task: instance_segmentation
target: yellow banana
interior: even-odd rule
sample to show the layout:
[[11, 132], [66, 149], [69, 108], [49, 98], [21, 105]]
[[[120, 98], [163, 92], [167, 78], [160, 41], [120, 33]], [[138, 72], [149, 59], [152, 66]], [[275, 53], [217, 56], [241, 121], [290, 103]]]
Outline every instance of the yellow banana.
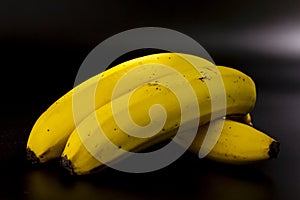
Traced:
[[[62, 155], [61, 164], [72, 173], [77, 174], [87, 174], [105, 166], [102, 162], [98, 161], [94, 156], [102, 156], [103, 152], [110, 148], [110, 142], [99, 138], [99, 124], [105, 136], [117, 147], [126, 151], [137, 152], [174, 136], [179, 125], [195, 120], [195, 116], [192, 115], [181, 121], [181, 106], [193, 105], [192, 99], [188, 98], [184, 99], [185, 104], [181, 105], [175, 94], [171, 90], [160, 83], [163, 79], [165, 83], [173, 84], [172, 88], [176, 88], [183, 93], [186, 89], [183, 81], [176, 76], [171, 75], [155, 80], [146, 84], [142, 84], [131, 93], [119, 97], [101, 107], [84, 119], [74, 130], [69, 137]], [[215, 82], [216, 75], [212, 68], [203, 68], [202, 76], [192, 70], [188, 70], [181, 72], [182, 76], [186, 78], [196, 94], [196, 103], [200, 109], [200, 117], [199, 126], [203, 125], [209, 121], [213, 111], [218, 114], [214, 118], [222, 117], [220, 110], [226, 110], [226, 114], [246, 114], [250, 112], [254, 106], [256, 97], [255, 85], [251, 78], [239, 71], [231, 68], [219, 66], [218, 68], [224, 84], [226, 103], [225, 107], [219, 107], [212, 111], [212, 98], [209, 90], [207, 86], [207, 82]], [[136, 137], [132, 136], [130, 131], [136, 132], [131, 123], [126, 120], [121, 129], [115, 119], [124, 119], [130, 115], [136, 125], [143, 127], [148, 125], [153, 122], [158, 124], [162, 121], [166, 120], [162, 128], [154, 135], [150, 137], [141, 137], [146, 133], [142, 131], [138, 132], [140, 137]], [[105, 156], [107, 162], [113, 161], [122, 157], [122, 151], [108, 150]], [[165, 110], [166, 118], [159, 109], [155, 111], [151, 112], [151, 105], [160, 104]], [[222, 98], [222, 91], [215, 98]], [[129, 132], [121, 130], [125, 127]], [[112, 109], [117, 106], [117, 111]]]
[[[111, 101], [114, 89], [119, 80], [131, 70], [136, 68], [142, 65], [146, 65], [150, 68], [156, 64], [169, 66], [182, 73], [191, 68], [192, 66], [190, 62], [186, 60], [184, 54], [170, 53], [160, 53], [137, 58], [118, 65], [91, 78], [74, 88], [51, 105], [37, 120], [30, 133], [27, 144], [27, 158], [34, 163], [43, 162], [56, 158], [59, 158], [69, 136], [75, 127], [75, 121], [77, 123], [84, 119], [90, 113]], [[162, 76], [167, 76], [155, 68], [148, 77], [130, 85], [127, 85], [114, 96], [114, 98], [121, 96], [129, 91], [134, 89], [145, 81], [147, 82], [152, 81]], [[86, 102], [87, 97], [91, 95], [95, 91], [94, 105], [84, 106], [76, 110], [76, 119], [74, 119], [73, 104], [74, 104], [73, 95], [76, 95], [76, 102]], [[211, 66], [212, 64], [204, 59], [197, 58], [197, 62], [203, 65]], [[194, 69], [195, 73], [198, 73], [196, 69]]]
[[[279, 142], [274, 139], [268, 135], [246, 124], [231, 120], [225, 119], [227, 120], [222, 119], [220, 120], [212, 121], [212, 131], [219, 131], [218, 127], [218, 123], [222, 123], [222, 120], [224, 121], [222, 131], [218, 140], [216, 144], [207, 156], [207, 158], [213, 160], [225, 163], [238, 164], [252, 163], [253, 162], [270, 159], [272, 158], [276, 158], [279, 152]], [[200, 148], [207, 130], [208, 125], [201, 126], [194, 140], [189, 149], [192, 152], [198, 154]]]

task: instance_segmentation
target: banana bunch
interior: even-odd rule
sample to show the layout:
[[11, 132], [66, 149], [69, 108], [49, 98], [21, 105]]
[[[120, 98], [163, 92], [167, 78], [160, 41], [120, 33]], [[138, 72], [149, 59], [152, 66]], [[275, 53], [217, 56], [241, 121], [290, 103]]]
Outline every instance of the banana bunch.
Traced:
[[[262, 132], [254, 128], [251, 121], [250, 113], [254, 107], [256, 99], [256, 89], [253, 80], [245, 74], [235, 69], [222, 66], [216, 66], [204, 59], [192, 55], [176, 53], [161, 53], [141, 57], [127, 61], [105, 71], [87, 80], [74, 88], [51, 105], [37, 120], [30, 133], [27, 144], [27, 158], [33, 163], [43, 163], [55, 159], [60, 159], [61, 165], [73, 174], [87, 174], [95, 172], [107, 166], [108, 163], [119, 162], [126, 158], [128, 152], [141, 152], [151, 147], [174, 138], [181, 127], [185, 127], [182, 132], [189, 134], [190, 130], [195, 131], [195, 138], [189, 147], [190, 151], [198, 154], [201, 149], [208, 152], [206, 158], [227, 163], [246, 163], [273, 158], [277, 156], [279, 149], [279, 142]], [[186, 147], [186, 138], [184, 137], [175, 141], [181, 146]], [[208, 137], [208, 131], [214, 135], [219, 137]]]

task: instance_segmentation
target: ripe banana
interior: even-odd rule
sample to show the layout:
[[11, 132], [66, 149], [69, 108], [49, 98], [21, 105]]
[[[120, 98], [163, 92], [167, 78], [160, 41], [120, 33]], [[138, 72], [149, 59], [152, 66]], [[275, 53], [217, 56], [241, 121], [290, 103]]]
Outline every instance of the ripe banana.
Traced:
[[[207, 156], [208, 159], [214, 160], [219, 162], [235, 164], [241, 164], [276, 158], [279, 152], [279, 142], [272, 138], [268, 135], [246, 124], [241, 123], [236, 121], [225, 119], [227, 120], [221, 119], [212, 122], [212, 131], [218, 131], [218, 123], [220, 123], [224, 120], [223, 128], [219, 138], [216, 144]], [[189, 149], [192, 153], [198, 154], [208, 127], [207, 125], [200, 127], [200, 128], [194, 140]]]
[[[30, 133], [27, 144], [27, 158], [33, 163], [45, 162], [59, 157], [63, 150], [69, 136], [74, 129], [76, 123], [78, 123], [95, 110], [103, 106], [111, 101], [114, 89], [119, 80], [131, 70], [139, 67], [143, 65], [148, 65], [149, 68], [156, 65], [162, 65], [169, 66], [181, 73], [185, 73], [185, 71], [190, 70], [194, 66], [186, 59], [187, 55], [172, 53], [161, 53], [146, 56], [134, 59], [120, 64], [91, 78], [77, 86], [56, 101], [38, 118]], [[161, 76], [167, 76], [163, 72], [157, 71], [156, 67], [147, 78], [140, 77], [141, 80], [136, 82], [132, 82], [131, 85], [125, 85], [113, 98], [117, 98], [127, 93], [143, 83], [153, 81]], [[204, 66], [210, 66], [213, 64], [203, 59], [197, 58], [197, 64]], [[94, 104], [79, 105], [82, 102], [87, 102], [89, 97], [95, 93]], [[250, 104], [252, 104], [255, 100], [255, 96], [251, 96]], [[74, 114], [74, 104], [78, 106]], [[253, 83], [248, 81], [251, 88]], [[199, 73], [195, 68], [194, 73]], [[76, 97], [76, 102], [72, 101]], [[203, 76], [203, 82], [206, 76]]]
[[[134, 91], [121, 95], [99, 108], [84, 119], [73, 131], [69, 137], [62, 155], [61, 164], [73, 174], [85, 174], [90, 173], [105, 166], [105, 164], [100, 162], [94, 156], [102, 156], [102, 153], [107, 151], [105, 161], [110, 162], [120, 158], [123, 156], [121, 151], [113, 150], [106, 150], [110, 148], [108, 140], [99, 139], [99, 125], [107, 138], [120, 149], [132, 152], [138, 152], [160, 142], [167, 140], [175, 135], [179, 125], [195, 120], [195, 116], [191, 115], [182, 121], [181, 116], [181, 107], [187, 107], [194, 104], [191, 98], [184, 99], [185, 104], [181, 104], [169, 87], [165, 87], [161, 82], [168, 83], [179, 91], [184, 93], [186, 89], [184, 81], [173, 75], [167, 75], [144, 84], [140, 84]], [[209, 90], [207, 86], [207, 82], [214, 82], [217, 76], [212, 68], [202, 68], [202, 74], [197, 73], [193, 70], [180, 71], [181, 73], [192, 87], [196, 95], [197, 104], [200, 109], [200, 116], [199, 125], [201, 126], [210, 121], [213, 112], [217, 113], [216, 118], [224, 117], [219, 112], [225, 109], [227, 115], [236, 114], [246, 114], [250, 112], [254, 106], [256, 97], [255, 85], [251, 78], [239, 71], [228, 67], [219, 66], [218, 68], [224, 84], [226, 103], [225, 107], [219, 107], [212, 111], [212, 98]], [[162, 128], [154, 135], [150, 137], [143, 137], [144, 131], [137, 131], [139, 135], [132, 137], [131, 132], [136, 132], [131, 122], [124, 119], [131, 118], [134, 123], [140, 127], [147, 126], [152, 123], [158, 123], [165, 121]], [[158, 109], [152, 109], [152, 106], [159, 104], [164, 108], [165, 115]], [[223, 97], [222, 91], [213, 98], [219, 99]], [[118, 127], [122, 122], [115, 120], [120, 119], [125, 121], [122, 128]], [[113, 107], [118, 108], [113, 111]], [[124, 128], [130, 131], [124, 131]], [[193, 59], [199, 59], [194, 57]]]

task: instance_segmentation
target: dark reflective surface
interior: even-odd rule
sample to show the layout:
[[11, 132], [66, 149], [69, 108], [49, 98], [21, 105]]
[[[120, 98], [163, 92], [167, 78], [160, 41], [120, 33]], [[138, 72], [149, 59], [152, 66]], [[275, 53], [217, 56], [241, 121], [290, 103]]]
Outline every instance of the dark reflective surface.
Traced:
[[244, 166], [232, 166], [222, 165], [198, 159], [193, 155], [186, 155], [173, 164], [166, 168], [156, 172], [145, 174], [128, 174], [108, 169], [102, 173], [81, 177], [72, 177], [66, 174], [57, 166], [53, 164], [37, 168], [20, 166], [19, 172], [11, 169], [7, 170], [2, 179], [6, 183], [3, 197], [15, 198], [38, 199], [58, 199], [73, 198], [77, 199], [88, 198], [94, 199], [98, 198], [105, 199], [193, 199], [252, 199], [274, 199], [276, 196], [276, 186], [273, 175], [266, 171], [269, 167], [262, 163], [258, 165]]
[[[254, 1], [243, 1], [239, 3], [220, 2], [216, 4], [209, 2], [200, 5], [192, 4], [176, 4], [146, 3], [130, 5], [117, 1], [86, 3], [82, 2], [53, 4], [50, 0], [40, 4], [8, 1], [0, 6], [1, 75], [0, 154], [0, 172], [1, 176], [0, 199], [81, 199], [85, 198], [94, 199], [262, 199], [296, 199], [300, 197], [299, 185], [300, 181], [300, 153], [299, 149], [300, 133], [299, 113], [300, 109], [300, 32], [299, 3], [286, 1], [279, 3]], [[278, 159], [246, 166], [238, 166], [224, 165], [202, 160], [188, 153], [166, 168], [152, 173], [142, 174], [128, 174], [108, 169], [99, 174], [89, 176], [73, 177], [66, 174], [55, 162], [38, 167], [29, 165], [25, 159], [25, 146], [31, 127], [39, 115], [55, 100], [73, 87], [77, 71], [86, 55], [99, 43], [110, 36], [124, 30], [143, 26], [160, 26], [178, 30], [192, 37], [205, 47], [217, 64], [230, 66], [242, 70], [253, 78], [257, 86], [257, 105], [252, 113], [254, 125], [281, 141], [281, 150]], [[130, 57], [140, 55], [141, 52], [123, 58], [119, 62]], [[156, 9], [150, 12], [149, 7]]]

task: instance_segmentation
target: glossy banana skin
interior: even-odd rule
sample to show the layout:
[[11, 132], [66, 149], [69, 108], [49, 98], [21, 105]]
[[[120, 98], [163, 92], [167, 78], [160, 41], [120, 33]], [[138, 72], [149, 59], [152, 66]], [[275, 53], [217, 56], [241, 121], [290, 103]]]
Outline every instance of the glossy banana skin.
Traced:
[[[121, 101], [122, 97], [116, 99], [96, 110], [97, 119], [94, 118], [93, 115], [86, 117], [72, 133], [68, 140], [62, 155], [62, 165], [74, 174], [87, 174], [96, 171], [97, 169], [105, 167], [105, 164], [101, 163], [91, 154], [91, 150], [87, 150], [84, 144], [89, 143], [88, 147], [96, 147], [92, 151], [96, 154], [104, 149], [108, 148], [108, 144], [104, 141], [95, 140], [92, 136], [98, 134], [97, 124], [94, 120], [98, 120], [104, 130], [107, 137], [117, 146], [127, 151], [137, 152], [170, 138], [174, 136], [180, 122], [180, 110], [178, 104], [175, 100], [174, 94], [164, 87], [158, 84], [153, 83], [140, 86], [131, 97], [131, 101], [128, 108], [124, 106], [120, 113], [116, 113], [112, 114], [111, 108], [114, 101]], [[223, 80], [226, 93], [227, 104], [225, 109], [227, 114], [241, 114], [245, 115], [251, 111], [255, 103], [256, 95], [255, 86], [251, 78], [240, 72], [231, 68], [218, 66], [218, 68]], [[131, 137], [120, 129], [114, 120], [115, 115], [120, 115], [130, 109], [132, 116], [136, 123], [143, 126], [149, 123], [148, 113], [150, 106], [159, 103], [165, 108], [168, 115], [168, 119], [161, 131], [152, 137], [143, 139], [134, 137]], [[195, 88], [201, 113], [199, 125], [203, 125], [211, 120], [210, 117], [212, 112], [211, 107], [211, 102], [205, 81], [214, 81], [210, 79], [205, 80], [197, 74], [187, 70], [185, 77], [189, 77], [189, 83]], [[119, 158], [123, 155], [117, 153], [111, 154], [111, 161]], [[83, 136], [78, 134], [78, 130], [90, 133]]]
[[[225, 119], [221, 119], [211, 122], [213, 131], [220, 131], [216, 128], [218, 123], [224, 122], [222, 131], [217, 143], [216, 144], [207, 156], [207, 158], [213, 160], [224, 163], [237, 164], [246, 164], [269, 159], [276, 158], [279, 152], [279, 142], [262, 131], [258, 130], [253, 127], [243, 123], [231, 120]], [[196, 137], [194, 141], [191, 145], [189, 149], [192, 153], [198, 154], [200, 148], [207, 130], [208, 125], [200, 127]]]
[[[193, 142], [190, 146], [188, 150], [193, 153], [198, 154], [205, 136], [206, 136], [209, 124], [210, 124], [212, 131], [216, 132], [221, 131], [220, 137], [219, 137], [217, 142], [205, 158], [222, 163], [235, 164], [248, 164], [275, 158], [277, 157], [280, 149], [280, 143], [269, 135], [247, 124], [227, 119], [220, 118], [202, 126], [201, 125]], [[73, 157], [75, 163], [79, 162], [85, 165], [74, 165], [72, 161], [68, 159], [67, 155], [63, 155], [61, 163], [71, 174], [83, 175], [97, 172], [105, 168], [106, 166], [100, 163], [92, 156], [88, 153], [82, 144], [82, 141], [75, 135], [71, 135], [70, 143], [72, 142], [79, 147], [77, 157]], [[219, 127], [220, 123], [224, 126], [220, 131]], [[153, 143], [147, 146], [153, 145]], [[181, 145], [181, 142], [177, 143]], [[145, 145], [143, 147], [148, 148]]]
[[[75, 124], [81, 121], [92, 112], [111, 101], [114, 88], [120, 78], [124, 76], [129, 71], [142, 65], [153, 64], [160, 64], [170, 66], [182, 72], [183, 72], [187, 69], [181, 66], [190, 66], [191, 64], [180, 55], [182, 54], [170, 53], [160, 53], [146, 56], [127, 61], [109, 69], [91, 78], [77, 86], [68, 92], [51, 105], [37, 120], [30, 133], [27, 144], [27, 158], [33, 163], [42, 163], [60, 157], [67, 140], [71, 133], [75, 128]], [[80, 109], [80, 113], [76, 112], [76, 119], [74, 119], [73, 104], [73, 98], [76, 94], [76, 102], [82, 102], [86, 101], [86, 97], [95, 91], [95, 99], [94, 106], [88, 106]], [[118, 95], [120, 96], [139, 86], [142, 82], [135, 84], [124, 88], [124, 92], [120, 91]], [[201, 58], [200, 61], [203, 65], [212, 65], [211, 63]], [[148, 77], [148, 81], [154, 80], [158, 76]]]
[[[108, 147], [107, 141], [97, 140], [92, 136], [99, 134], [98, 126], [100, 124], [109, 140], [122, 150], [133, 152], [139, 152], [159, 143], [173, 138], [181, 122], [180, 114], [180, 104], [171, 90], [162, 83], [170, 82], [180, 91], [186, 90], [182, 86], [185, 82], [167, 71], [163, 72], [154, 65], [165, 65], [179, 72], [193, 89], [197, 98], [197, 102], [201, 112], [199, 118], [199, 127], [196, 137], [189, 150], [197, 154], [202, 147], [202, 143], [209, 123], [213, 131], [222, 131], [217, 142], [207, 156], [207, 158], [221, 162], [237, 164], [250, 163], [255, 161], [264, 160], [276, 157], [279, 151], [279, 142], [262, 132], [252, 127], [250, 112], [255, 105], [256, 97], [256, 91], [254, 82], [249, 76], [235, 69], [221, 66], [213, 69], [213, 64], [205, 60], [191, 55], [172, 53], [161, 53], [142, 57], [125, 62], [89, 79], [68, 92], [54, 103], [42, 114], [33, 127], [28, 140], [27, 149], [27, 157], [32, 163], [46, 162], [53, 159], [61, 158], [61, 165], [74, 174], [91, 174], [107, 166], [95, 158], [94, 154], [99, 154]], [[121, 129], [115, 119], [116, 116], [120, 118], [129, 110], [134, 123], [142, 127], [148, 125], [152, 119], [149, 115], [149, 111], [154, 104], [159, 104], [164, 108], [167, 115], [166, 121], [162, 129], [151, 137], [142, 138], [133, 136]], [[216, 72], [221, 75], [225, 90], [226, 106], [212, 111], [210, 91], [207, 84], [215, 81]], [[154, 66], [152, 75], [147, 74], [147, 78], [127, 84], [116, 93], [113, 92], [119, 80], [135, 69], [142, 69], [143, 65]], [[77, 102], [88, 102], [85, 98], [95, 91], [95, 100], [93, 106], [82, 107], [74, 111], [74, 95]], [[122, 157], [122, 153], [115, 152], [110, 155], [109, 161], [114, 161]], [[190, 65], [191, 60], [202, 66], [201, 73]], [[211, 118], [213, 112], [219, 113], [221, 109], [226, 110], [225, 115], [214, 115], [214, 119]], [[162, 113], [154, 115], [156, 121], [163, 121]], [[224, 94], [219, 93], [213, 98], [222, 98]], [[181, 123], [187, 123], [191, 120], [195, 120], [194, 116]], [[112, 110], [113, 105], [118, 105], [118, 110]], [[222, 130], [218, 129], [221, 122], [224, 126]], [[142, 72], [135, 77], [141, 77]], [[129, 94], [128, 106], [126, 103]], [[126, 126], [131, 127], [130, 122]], [[187, 97], [186, 102], [190, 101]]]

